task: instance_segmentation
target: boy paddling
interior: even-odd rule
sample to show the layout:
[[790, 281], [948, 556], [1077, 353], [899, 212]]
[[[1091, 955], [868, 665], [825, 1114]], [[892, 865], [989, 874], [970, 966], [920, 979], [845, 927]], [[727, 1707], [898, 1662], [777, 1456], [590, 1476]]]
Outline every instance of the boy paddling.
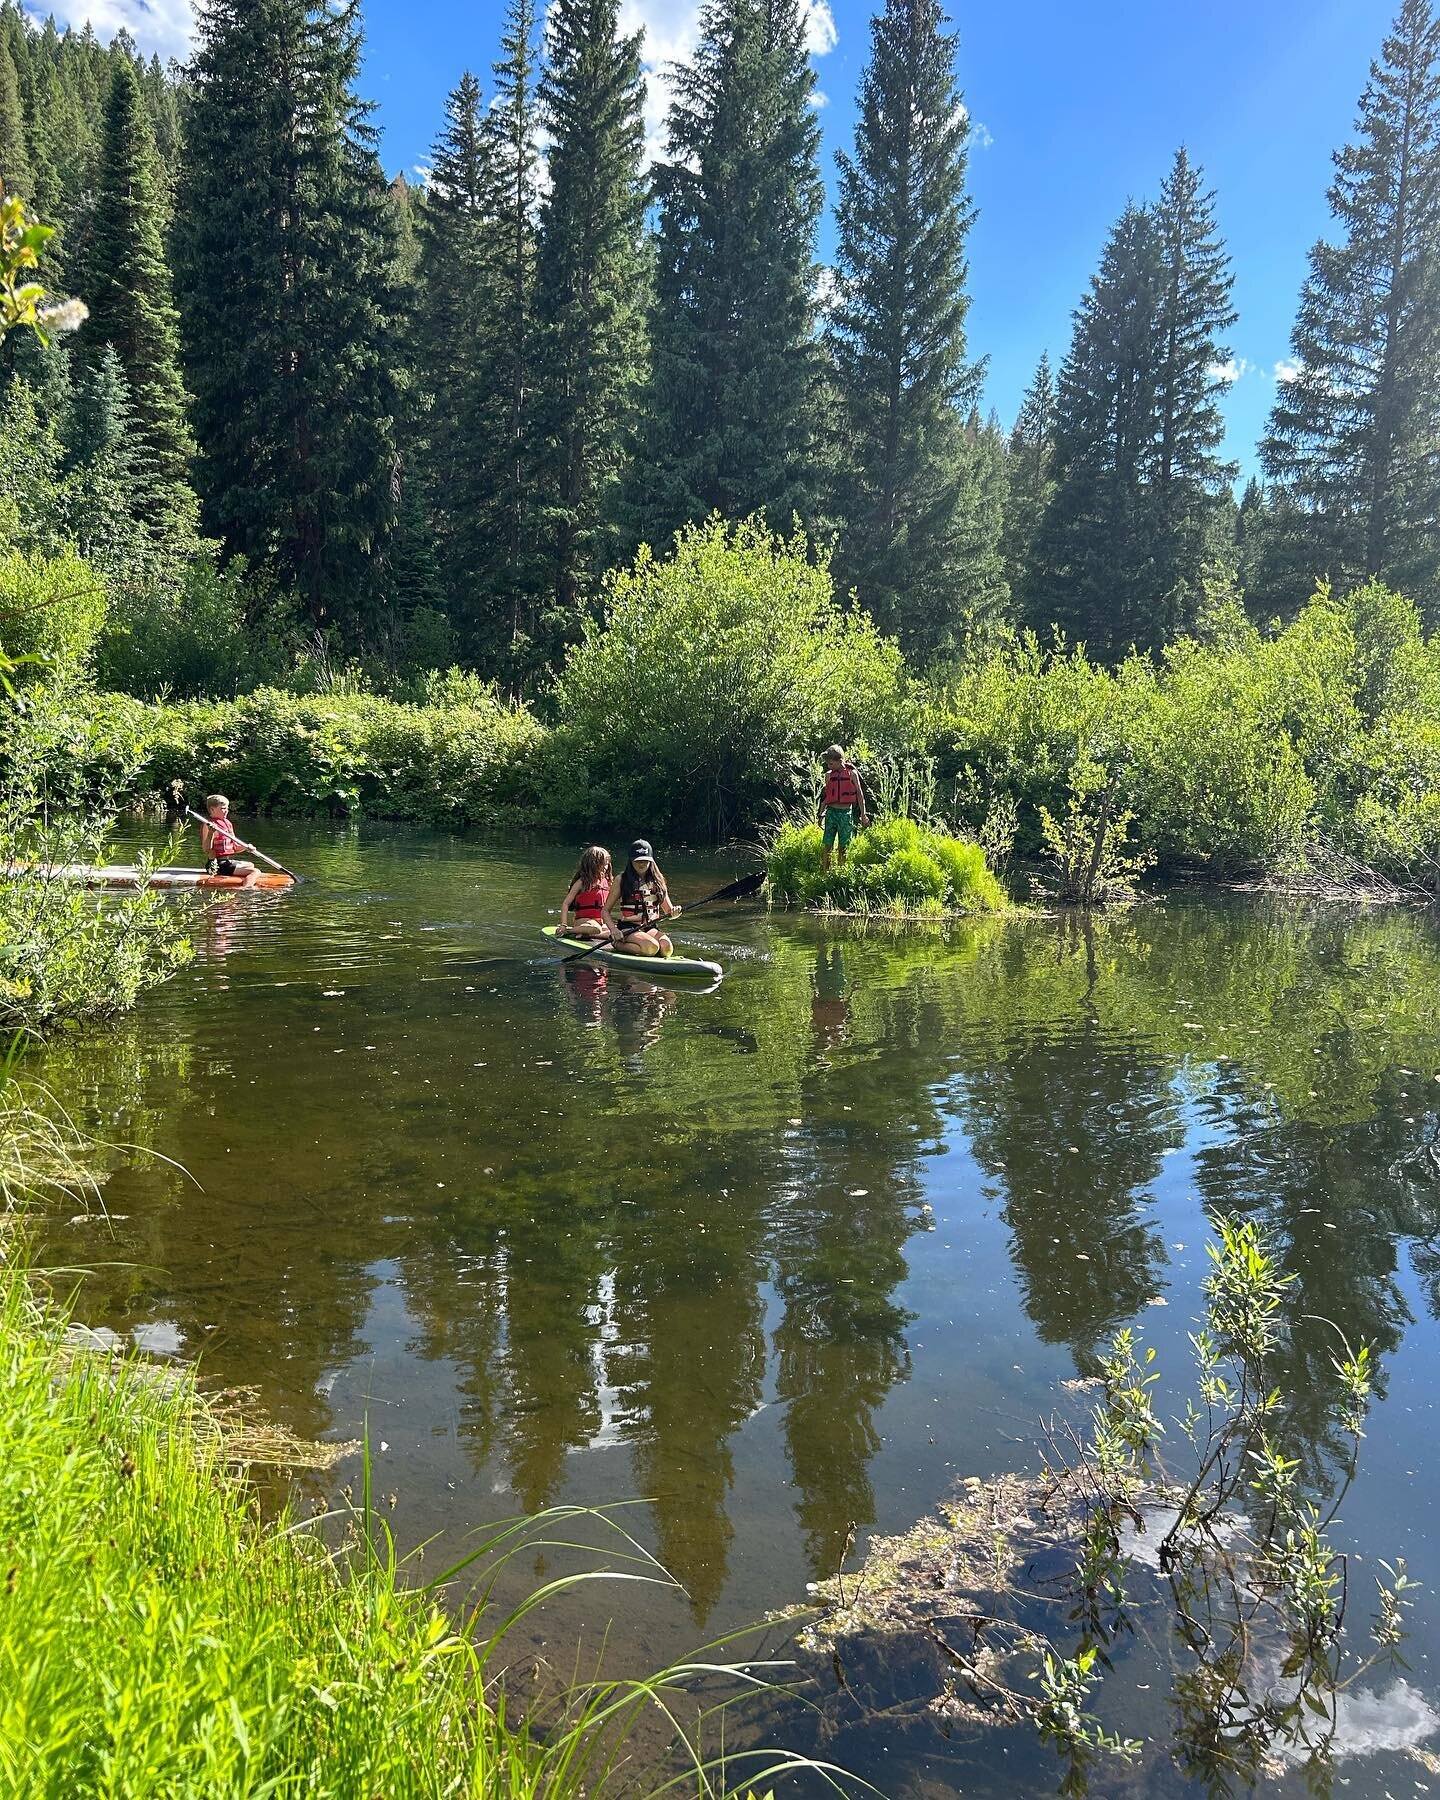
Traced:
[[211, 794], [205, 800], [208, 821], [200, 823], [202, 851], [211, 874], [242, 877], [242, 885], [248, 888], [256, 884], [259, 872], [254, 863], [236, 859], [235, 852], [253, 850], [253, 846], [241, 840], [230, 825], [228, 816], [230, 801], [222, 794]]
[[854, 832], [857, 812], [862, 830], [869, 822], [865, 796], [858, 772], [839, 745], [832, 744], [822, 755], [826, 770], [826, 782], [820, 805], [820, 821], [823, 827], [823, 869], [829, 871], [833, 851], [838, 853], [839, 864], [843, 866]]

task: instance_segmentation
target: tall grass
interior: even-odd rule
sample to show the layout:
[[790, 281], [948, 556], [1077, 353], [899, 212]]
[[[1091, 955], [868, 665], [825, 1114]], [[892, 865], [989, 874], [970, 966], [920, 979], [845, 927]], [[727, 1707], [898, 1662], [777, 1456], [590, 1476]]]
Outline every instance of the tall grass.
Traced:
[[[0, 1237], [0, 1796], [34, 1800], [179, 1800], [481, 1796], [489, 1800], [679, 1792], [718, 1797], [748, 1791], [797, 1766], [837, 1786], [835, 1771], [777, 1752], [724, 1756], [721, 1725], [738, 1697], [771, 1686], [776, 1665], [701, 1656], [642, 1679], [573, 1675], [518, 1716], [506, 1696], [506, 1664], [528, 1662], [520, 1629], [545, 1602], [587, 1580], [669, 1582], [662, 1569], [610, 1516], [567, 1507], [506, 1524], [422, 1588], [408, 1578], [388, 1526], [372, 1505], [368, 1454], [357, 1502], [329, 1520], [262, 1519], [254, 1492], [231, 1465], [242, 1452], [186, 1371], [161, 1371], [142, 1358], [103, 1354], [79, 1341], [27, 1270], [22, 1236]], [[6, 1068], [0, 1070], [0, 1218], [47, 1186], [84, 1187], [78, 1135]], [[509, 1606], [497, 1602], [498, 1580], [511, 1559], [578, 1552], [589, 1566], [556, 1575]], [[580, 1517], [609, 1531], [611, 1552], [600, 1570], [594, 1545], [571, 1541]], [[463, 1614], [448, 1610], [467, 1587], [472, 1597]]]

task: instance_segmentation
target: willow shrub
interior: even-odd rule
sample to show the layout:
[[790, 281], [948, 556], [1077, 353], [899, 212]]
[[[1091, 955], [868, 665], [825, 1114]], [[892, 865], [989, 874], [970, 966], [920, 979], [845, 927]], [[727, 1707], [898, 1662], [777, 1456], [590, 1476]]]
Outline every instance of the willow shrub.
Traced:
[[20, 683], [41, 679], [53, 684], [73, 679], [85, 672], [107, 616], [106, 584], [89, 564], [74, 554], [51, 556], [4, 545], [0, 539], [0, 632], [7, 655], [17, 663]]
[[1003, 888], [986, 863], [981, 846], [899, 817], [873, 824], [856, 835], [845, 864], [835, 862], [827, 873], [823, 867], [822, 833], [816, 824], [786, 823], [775, 836], [767, 857], [767, 875], [772, 896], [782, 903], [851, 912], [924, 917], [1001, 911], [1007, 903]]
[[718, 837], [757, 825], [775, 805], [792, 803], [814, 753], [832, 740], [898, 751], [917, 745], [920, 731], [917, 693], [895, 642], [881, 636], [864, 610], [844, 610], [837, 601], [826, 555], [810, 549], [801, 534], [782, 540], [753, 520], [732, 527], [717, 518], [679, 533], [672, 554], [660, 560], [643, 548], [633, 567], [611, 577], [603, 622], [592, 625], [568, 658], [556, 692], [557, 724], [546, 756], [550, 804], [566, 823], [608, 823]]
[[164, 979], [191, 954], [176, 915], [155, 893], [110, 894], [99, 898], [63, 878], [65, 864], [104, 862], [116, 797], [133, 789], [142, 754], [136, 734], [112, 733], [104, 765], [92, 758], [99, 704], [85, 681], [84, 668], [105, 619], [105, 587], [88, 564], [69, 553], [52, 558], [12, 550], [0, 553], [0, 610], [6, 635], [0, 660], [7, 685], [0, 686], [0, 1031], [35, 1030], [124, 1011], [148, 987]]
[[[148, 740], [142, 786], [158, 792], [223, 790], [241, 811], [366, 816], [446, 825], [497, 824], [534, 812], [530, 762], [544, 731], [525, 707], [507, 705], [491, 691], [469, 693], [461, 704], [430, 707], [406, 704], [368, 694], [299, 696], [276, 689], [261, 689], [230, 702], [185, 702], [148, 709], [136, 703], [112, 703], [108, 727], [123, 737], [136, 721]], [[93, 751], [103, 759], [108, 737], [100, 733]]]
[[1425, 639], [1415, 607], [1376, 583], [1341, 598], [1323, 588], [1282, 631], [1261, 632], [1233, 602], [1214, 607], [1198, 633], [1167, 648], [1158, 662], [1137, 656], [1107, 670], [1066, 645], [1046, 652], [1029, 633], [958, 669], [937, 704], [939, 720], [932, 746], [961, 820], [976, 829], [997, 799], [1016, 804], [1022, 851], [1041, 849], [1043, 811], [1062, 816], [1070, 801], [1074, 771], [1092, 761], [1118, 780], [1123, 805], [1134, 813], [1136, 843], [1164, 867], [1197, 862], [1221, 872], [1300, 866], [1311, 844], [1325, 843], [1393, 874], [1409, 874], [1440, 854], [1440, 647]]

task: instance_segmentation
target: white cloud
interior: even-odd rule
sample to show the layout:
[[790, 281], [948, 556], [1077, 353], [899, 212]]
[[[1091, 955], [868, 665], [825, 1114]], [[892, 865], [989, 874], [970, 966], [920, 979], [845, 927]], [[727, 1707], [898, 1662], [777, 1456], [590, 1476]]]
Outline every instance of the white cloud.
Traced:
[[1253, 366], [1246, 357], [1237, 358], [1232, 355], [1223, 363], [1219, 362], [1209, 365], [1206, 372], [1210, 380], [1230, 385], [1235, 383], [1252, 370]]
[[[619, 26], [624, 34], [644, 33], [642, 52], [647, 84], [645, 123], [647, 161], [655, 161], [663, 154], [664, 126], [671, 99], [670, 69], [674, 63], [690, 61], [699, 43], [701, 0], [621, 0]], [[801, 0], [810, 55], [822, 56], [834, 49], [839, 38], [830, 0]], [[826, 98], [816, 95], [814, 105], [826, 105]]]
[[828, 0], [802, 0], [802, 7], [805, 19], [807, 45], [812, 56], [822, 56], [834, 49], [838, 41], [838, 33], [833, 14]]
[[973, 118], [966, 103], [962, 99], [957, 105], [952, 120], [968, 130], [970, 144], [979, 149], [987, 149], [993, 146], [994, 140], [993, 135], [985, 124]]
[[809, 104], [817, 110], [822, 109], [830, 104], [830, 96], [824, 91], [817, 88], [811, 94]]
[[1273, 379], [1279, 384], [1287, 384], [1297, 380], [1302, 371], [1301, 365], [1295, 360], [1287, 358], [1275, 362], [1273, 368]]
[[[46, 10], [52, 12], [60, 25], [82, 29], [88, 23], [101, 41], [107, 43], [121, 28], [128, 32], [146, 56], [157, 52], [163, 59], [188, 57], [195, 24], [191, 0], [56, 0]], [[31, 13], [37, 24], [44, 22], [42, 13]]]

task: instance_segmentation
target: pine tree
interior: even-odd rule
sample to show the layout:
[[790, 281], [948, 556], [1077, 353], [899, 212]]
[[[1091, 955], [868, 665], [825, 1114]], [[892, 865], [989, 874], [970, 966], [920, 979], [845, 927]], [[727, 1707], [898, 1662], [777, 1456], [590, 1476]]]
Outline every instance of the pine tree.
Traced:
[[91, 311], [83, 341], [87, 349], [112, 346], [123, 370], [129, 396], [133, 511], [159, 540], [185, 539], [194, 535], [198, 511], [189, 473], [194, 447], [187, 421], [187, 401], [179, 370], [178, 324], [162, 239], [157, 164], [148, 116], [133, 64], [123, 55], [116, 60], [103, 120], [101, 160], [95, 197], [73, 277]]
[[800, 0], [706, 0], [696, 56], [678, 71], [667, 130], [667, 158], [655, 171], [660, 212], [645, 451], [637, 467], [637, 523], [651, 542], [662, 543], [677, 526], [717, 510], [732, 519], [763, 510], [777, 527], [812, 517], [816, 501], [812, 437], [817, 363], [813, 340], [815, 232], [823, 198], [818, 166], [819, 125], [810, 101], [814, 88]]
[[1008, 490], [1005, 437], [996, 417], [983, 418], [974, 407], [965, 422], [958, 461], [957, 504], [955, 510], [955, 539], [949, 560], [951, 586], [943, 617], [945, 634], [930, 646], [931, 657], [955, 653], [969, 637], [991, 633], [1010, 620], [1011, 590], [1005, 566], [1004, 535]]
[[1013, 593], [1021, 593], [1027, 578], [1035, 540], [1053, 495], [1057, 397], [1048, 353], [1042, 353], [1035, 375], [1026, 391], [1009, 442], [1007, 457], [1007, 502], [1004, 532], [1004, 555], [1007, 580]]
[[420, 280], [412, 335], [419, 405], [411, 427], [417, 471], [423, 484], [436, 543], [436, 557], [450, 615], [472, 647], [478, 640], [495, 638], [473, 609], [489, 571], [491, 538], [486, 526], [492, 475], [483, 445], [472, 443], [468, 428], [481, 409], [496, 248], [494, 223], [499, 211], [497, 177], [479, 82], [467, 71], [447, 100], [447, 124], [432, 150], [431, 168], [420, 225]]
[[385, 283], [394, 258], [386, 192], [367, 108], [353, 97], [361, 45], [354, 15], [298, 0], [206, 0], [187, 111], [187, 159], [177, 218], [177, 272], [181, 281], [186, 364], [192, 387], [206, 525], [299, 594], [312, 621], [363, 637], [369, 562], [391, 522], [396, 471], [394, 360]]
[[7, 43], [0, 38], [0, 178], [7, 192], [22, 197], [33, 204], [33, 176], [26, 144], [26, 128], [16, 67]]
[[1153, 207], [1129, 206], [1108, 239], [1100, 268], [1078, 312], [1070, 351], [1062, 368], [1056, 405], [1054, 489], [1035, 537], [1024, 589], [1028, 621], [1042, 631], [1054, 624], [1102, 658], [1116, 659], [1133, 646], [1153, 651], [1194, 623], [1203, 600], [1206, 569], [1233, 541], [1227, 488], [1234, 471], [1218, 454], [1223, 427], [1217, 404], [1228, 354], [1218, 337], [1233, 320], [1228, 259], [1215, 231], [1213, 199], [1182, 149]]
[[1158, 395], [1163, 347], [1164, 260], [1160, 234], [1151, 211], [1130, 204], [1109, 235], [1098, 271], [1075, 316], [1072, 343], [1060, 373], [1056, 412], [1055, 491], [1038, 533], [1025, 596], [1027, 619], [1041, 633], [1053, 625], [1107, 659], [1123, 654], [1130, 644], [1162, 642], [1170, 625], [1157, 557], [1160, 523], [1156, 501]]
[[1311, 519], [1314, 565], [1337, 579], [1381, 578], [1406, 591], [1434, 617], [1440, 616], [1440, 229], [1440, 26], [1427, 0], [1405, 0], [1359, 103], [1355, 140], [1337, 154], [1329, 200], [1337, 238], [1314, 245], [1291, 340], [1297, 372], [1279, 387], [1262, 453], [1267, 473]]
[[947, 30], [938, 0], [890, 0], [872, 23], [871, 58], [862, 80], [854, 156], [840, 155], [835, 301], [828, 333], [843, 403], [850, 473], [837, 566], [838, 577], [923, 662], [952, 644], [966, 609], [960, 590], [967, 585], [963, 546], [975, 523], [960, 516], [966, 454], [979, 442], [973, 431], [967, 441], [964, 417], [978, 388], [979, 371], [966, 362], [966, 236], [975, 213], [965, 188], [968, 125], [955, 76], [956, 37]]
[[540, 452], [547, 596], [555, 625], [543, 647], [552, 657], [597, 591], [601, 575], [619, 556], [619, 501], [633, 450], [639, 400], [645, 375], [647, 274], [644, 229], [647, 188], [642, 169], [644, 89], [639, 39], [618, 34], [619, 0], [556, 0], [549, 13], [546, 71], [541, 90], [541, 118], [549, 140], [550, 187], [541, 215], [536, 285], [536, 405], [533, 429]]
[[82, 370], [73, 388], [64, 437], [67, 465], [72, 468], [95, 466], [119, 466], [127, 476], [133, 473], [131, 451], [135, 435], [129, 385], [121, 359], [112, 344], [106, 343]]
[[1233, 282], [1230, 261], [1217, 234], [1213, 193], [1204, 190], [1203, 175], [1182, 146], [1162, 187], [1156, 214], [1164, 276], [1162, 308], [1157, 481], [1162, 538], [1160, 579], [1171, 597], [1172, 626], [1193, 624], [1202, 597], [1205, 569], [1213, 544], [1218, 501], [1228, 494], [1236, 469], [1218, 455], [1225, 429], [1217, 399], [1225, 389], [1230, 350], [1219, 340], [1237, 316], [1231, 301]]
[[[530, 406], [536, 333], [534, 294], [539, 159], [534, 0], [510, 0], [499, 59], [495, 66], [495, 99], [487, 119], [498, 198], [490, 312], [484, 328], [483, 376], [467, 435], [492, 498], [482, 517], [489, 541], [485, 581], [495, 651], [514, 663], [527, 664], [534, 630], [535, 560], [538, 530]], [[508, 612], [508, 629], [500, 630]]]
[[1273, 485], [1266, 487], [1253, 478], [1247, 485], [1236, 514], [1234, 556], [1237, 577], [1248, 613], [1259, 623], [1292, 619], [1313, 593], [1325, 567], [1317, 558], [1313, 516], [1285, 488]]

